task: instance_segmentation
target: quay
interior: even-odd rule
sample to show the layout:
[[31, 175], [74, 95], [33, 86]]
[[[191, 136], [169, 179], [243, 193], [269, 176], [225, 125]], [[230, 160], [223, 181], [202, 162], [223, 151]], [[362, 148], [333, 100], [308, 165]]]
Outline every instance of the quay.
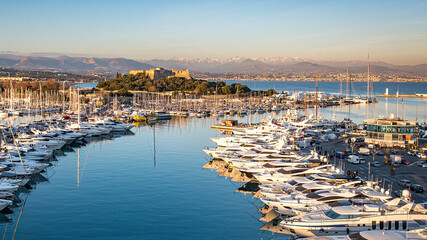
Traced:
[[237, 120], [221, 120], [221, 124], [219, 125], [213, 125], [212, 124], [211, 129], [225, 131], [244, 131], [245, 129], [245, 125], [240, 125]]
[[[420, 154], [427, 150], [417, 143], [422, 139], [415, 121], [402, 120], [392, 114], [388, 117], [376, 119], [368, 119], [364, 121], [363, 134], [354, 134], [353, 129], [362, 130], [362, 125], [357, 125], [348, 118], [341, 122], [314, 118], [307, 118], [288, 111], [288, 115], [283, 115], [276, 119], [268, 117], [252, 127], [241, 127], [236, 120], [222, 120], [220, 124], [211, 126], [212, 129], [224, 130], [234, 135], [210, 138], [218, 147], [203, 150], [210, 158], [203, 168], [209, 169], [230, 180], [236, 187], [236, 192], [249, 196], [251, 202], [261, 215], [258, 220], [266, 223], [259, 229], [299, 237], [309, 237], [339, 234], [343, 235], [378, 229], [393, 230], [402, 229], [406, 231], [422, 229], [427, 221], [427, 196], [424, 191], [427, 187], [427, 179], [425, 173], [427, 165], [425, 155]], [[341, 218], [347, 223], [346, 228], [342, 228], [336, 218]], [[353, 218], [346, 222], [345, 218]], [[306, 226], [312, 227], [307, 231]], [[383, 221], [384, 216], [387, 222]]]
[[427, 94], [401, 94], [397, 95], [395, 94], [393, 95], [384, 94], [380, 95], [377, 95], [377, 97], [390, 98], [427, 98]]

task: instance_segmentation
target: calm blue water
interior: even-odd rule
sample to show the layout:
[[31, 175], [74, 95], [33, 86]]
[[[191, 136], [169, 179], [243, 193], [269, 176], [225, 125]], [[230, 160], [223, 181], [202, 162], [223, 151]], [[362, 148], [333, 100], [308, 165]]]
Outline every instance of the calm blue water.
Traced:
[[[363, 104], [347, 106], [340, 106], [322, 109], [319, 110], [320, 114], [328, 118], [332, 118], [334, 114], [337, 120], [341, 120], [346, 117], [351, 117], [357, 123], [362, 123], [365, 118], [376, 118], [379, 116], [388, 116], [392, 113], [396, 114], [400, 117], [411, 120], [417, 120], [420, 122], [426, 122], [427, 98], [404, 98], [402, 107], [402, 98], [397, 99], [378, 98], [379, 103], [375, 104]], [[265, 81], [228, 81], [227, 84], [238, 83], [246, 85], [251, 89], [258, 90], [263, 90], [274, 89], [279, 92], [284, 91], [294, 92], [303, 91], [315, 91], [316, 82], [296, 82], [274, 81], [269, 82]], [[374, 82], [374, 87], [375, 95], [385, 94], [387, 87], [389, 90], [389, 94], [395, 94], [398, 90], [400, 94], [411, 94], [422, 93], [427, 94], [427, 83], [389, 82]], [[340, 82], [318, 82], [318, 92], [335, 93], [340, 93]], [[367, 88], [366, 87], [366, 82], [352, 82], [352, 95], [366, 97]], [[342, 82], [342, 90], [344, 97], [346, 90], [346, 83]], [[314, 114], [314, 109], [310, 109], [308, 114]]]
[[[308, 82], [286, 81], [227, 81], [228, 84], [239, 83], [246, 85], [251, 89], [256, 90], [263, 90], [274, 89], [277, 91], [288, 91], [292, 93], [300, 91], [315, 91], [316, 82]], [[395, 94], [398, 90], [400, 94], [404, 94], [427, 93], [427, 83], [415, 82], [417, 83], [399, 82], [374, 82], [374, 95], [385, 94], [387, 87], [389, 90], [389, 94]], [[318, 92], [335, 93], [340, 93], [340, 81], [336, 82], [318, 82]], [[352, 95], [355, 96], [361, 95], [362, 97], [366, 97], [367, 91], [367, 82], [352, 82]], [[342, 82], [342, 92], [345, 96], [347, 84], [346, 82]]]
[[[153, 127], [143, 126], [132, 129], [134, 135], [120, 137], [88, 144], [79, 150], [80, 160], [78, 164], [78, 152], [66, 152], [66, 156], [58, 157], [58, 162], [42, 175], [49, 176], [49, 181], [37, 184], [36, 188], [20, 195], [21, 199], [27, 200], [23, 209], [16, 232], [16, 239], [259, 239], [272, 237], [271, 233], [258, 231], [262, 224], [255, 219], [260, 217], [255, 206], [251, 203], [252, 197], [234, 192], [239, 185], [221, 177], [217, 173], [201, 167], [207, 162], [202, 148], [208, 145], [213, 146], [208, 137], [219, 135], [218, 131], [211, 130], [210, 126], [218, 121], [210, 118], [204, 119], [191, 118], [155, 124], [156, 136], [156, 167], [153, 161]], [[0, 231], [5, 231], [5, 239], [11, 239], [21, 210], [22, 202], [11, 216], [13, 222], [0, 224]]]
[[[240, 184], [231, 182], [211, 170], [201, 168], [207, 162], [201, 148], [213, 145], [208, 137], [218, 136], [219, 132], [210, 129], [210, 126], [219, 121], [211, 118], [201, 119], [191, 118], [158, 123], [154, 126], [156, 138], [156, 164], [154, 168], [153, 149], [153, 126], [140, 126], [131, 131], [135, 134], [90, 143], [73, 152], [67, 152], [44, 174], [49, 180], [37, 184], [35, 189], [20, 194], [22, 202], [13, 208], [15, 213], [5, 216], [11, 218], [13, 222], [0, 224], [0, 231], [4, 232], [4, 239], [12, 239], [15, 231], [15, 239], [262, 239], [271, 239], [272, 233], [258, 230], [264, 224], [256, 220], [261, 216], [257, 211], [258, 201], [239, 193], [234, 193]], [[360, 122], [367, 116], [388, 113], [403, 109], [393, 100], [381, 100], [380, 104], [360, 105], [320, 109], [320, 114], [324, 117], [331, 118], [335, 113], [337, 120], [349, 116]], [[314, 83], [276, 82], [248, 82], [249, 87], [256, 89], [266, 89], [276, 86], [276, 90], [292, 90], [295, 84], [301, 84], [301, 90], [311, 90]], [[425, 99], [405, 99], [405, 117], [423, 119]], [[409, 93], [427, 93], [427, 84], [399, 83], [386, 83], [389, 88], [407, 89]], [[319, 91], [339, 92], [339, 85], [332, 83], [319, 83]], [[253, 115], [238, 119], [242, 122], [256, 122], [266, 115]], [[378, 93], [384, 92], [379, 84], [375, 88]], [[286, 236], [274, 235], [275, 239]], [[258, 88], [252, 87], [249, 83], [259, 86]]]
[[96, 87], [98, 83], [99, 82], [94, 82], [90, 83], [81, 83], [75, 84], [75, 86], [84, 87]]

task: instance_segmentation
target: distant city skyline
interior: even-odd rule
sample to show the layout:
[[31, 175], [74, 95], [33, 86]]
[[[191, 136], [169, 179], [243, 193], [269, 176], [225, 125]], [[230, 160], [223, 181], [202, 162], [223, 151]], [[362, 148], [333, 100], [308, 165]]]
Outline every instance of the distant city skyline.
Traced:
[[366, 61], [368, 52], [372, 61], [382, 61], [394, 64], [406, 64], [410, 65], [427, 63], [427, 1], [282, 1], [278, 0], [262, 1], [149, 1], [87, 1], [79, 0], [67, 2], [48, 0], [39, 1], [10, 1], [2, 3], [4, 11], [0, 16], [2, 24], [2, 38], [0, 38], [0, 53], [26, 54], [39, 53], [62, 55], [96, 57], [121, 57], [135, 59], [171, 59], [175, 57], [192, 58], [212, 58], [227, 59], [235, 56], [246, 57], [297, 57], [316, 60], [343, 61], [359, 60]]

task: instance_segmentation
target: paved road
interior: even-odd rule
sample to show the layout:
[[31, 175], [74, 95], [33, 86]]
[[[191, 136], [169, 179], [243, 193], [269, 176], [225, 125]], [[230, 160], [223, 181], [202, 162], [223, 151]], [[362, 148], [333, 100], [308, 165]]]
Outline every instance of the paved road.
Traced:
[[[367, 161], [363, 164], [350, 164], [344, 160], [336, 159], [331, 159], [330, 162], [333, 163], [335, 162], [338, 167], [342, 165], [346, 172], [348, 170], [353, 171], [358, 170], [358, 174], [361, 178], [368, 179], [369, 170], [370, 172], [371, 178], [381, 180], [388, 190], [392, 185], [392, 192], [403, 189], [401, 186], [397, 185], [397, 181], [403, 179], [411, 180], [411, 183], [416, 183], [421, 185], [426, 192], [427, 188], [427, 168], [418, 167], [415, 163], [420, 160], [416, 157], [407, 155], [405, 152], [399, 152], [400, 156], [411, 163], [410, 165], [401, 165], [395, 169], [395, 175], [391, 174], [390, 166], [383, 164], [384, 156], [375, 156], [375, 161], [378, 161], [382, 165], [378, 167], [373, 167], [371, 164], [370, 171], [368, 163], [373, 162], [373, 156], [363, 156]], [[323, 152], [327, 151], [328, 153], [332, 153], [334, 150], [343, 152], [347, 149], [349, 149], [349, 145], [343, 142], [345, 141], [341, 139], [337, 141], [319, 144]], [[418, 202], [427, 202], [427, 193], [416, 193], [412, 192], [412, 199]]]

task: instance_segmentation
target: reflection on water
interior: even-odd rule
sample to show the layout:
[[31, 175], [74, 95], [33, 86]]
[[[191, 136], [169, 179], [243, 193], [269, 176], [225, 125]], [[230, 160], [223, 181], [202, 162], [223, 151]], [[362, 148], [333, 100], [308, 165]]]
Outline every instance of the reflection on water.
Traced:
[[[3, 218], [12, 221], [0, 224], [0, 229], [4, 231], [5, 239], [12, 239], [15, 231], [15, 239], [60, 239], [87, 239], [91, 238], [114, 239], [186, 239], [190, 238], [217, 239], [219, 231], [225, 239], [257, 239], [271, 237], [271, 234], [258, 229], [263, 225], [257, 220], [260, 216], [257, 210], [257, 204], [250, 195], [234, 192], [239, 188], [239, 184], [219, 180], [209, 172], [201, 168], [206, 162], [201, 148], [213, 144], [206, 138], [220, 135], [218, 131], [211, 130], [210, 125], [218, 123], [219, 119], [207, 118], [174, 118], [170, 121], [160, 121], [153, 125], [142, 125], [133, 129], [127, 136], [114, 135], [104, 138], [94, 138], [83, 145], [75, 144], [63, 148], [57, 155], [57, 160], [52, 161], [53, 165], [40, 175], [34, 175], [29, 184], [33, 189], [24, 189], [17, 195], [21, 199], [13, 207], [14, 213], [4, 215]], [[239, 118], [241, 122], [258, 121], [267, 115], [266, 114], [243, 117], [229, 117]], [[156, 135], [156, 168], [153, 167], [153, 155], [154, 143], [153, 129]]]
[[[115, 138], [128, 135], [134, 135], [134, 133], [129, 131], [124, 133], [106, 135], [95, 138], [86, 138], [83, 144], [72, 143], [71, 145], [66, 145], [60, 150], [55, 150], [55, 154], [49, 161], [50, 166], [45, 170], [40, 173], [32, 174], [27, 184], [19, 188], [19, 189], [14, 195], [13, 199], [13, 204], [0, 213], [0, 222], [2, 225], [3, 231], [3, 235], [2, 239], [15, 239], [16, 235], [21, 231], [31, 231], [30, 229], [24, 230], [22, 226], [20, 226], [21, 220], [25, 215], [25, 211], [31, 211], [34, 209], [26, 210], [27, 202], [31, 202], [31, 196], [33, 191], [38, 192], [37, 188], [46, 184], [51, 184], [50, 179], [55, 177], [56, 169], [63, 157], [68, 155], [66, 154], [75, 152], [74, 148], [77, 148], [77, 187], [79, 187], [82, 179], [86, 164], [89, 158], [91, 149], [99, 144], [100, 146], [104, 143], [110, 142]], [[87, 152], [82, 168], [80, 168], [80, 149], [86, 148]], [[32, 120], [28, 117], [23, 119], [14, 118], [20, 123]], [[49, 196], [45, 196], [48, 198], [44, 200], [47, 204], [49, 200]], [[33, 219], [33, 221], [37, 221], [39, 219]], [[48, 194], [56, 194], [52, 192]]]
[[[265, 226], [258, 220], [262, 217], [267, 221], [270, 216], [263, 216], [258, 211], [262, 204], [250, 194], [251, 190], [246, 184], [230, 181], [235, 175], [227, 170], [219, 171], [200, 168], [207, 162], [201, 148], [215, 146], [208, 138], [219, 136], [221, 132], [210, 129], [211, 125], [219, 123], [219, 119], [209, 118], [173, 118], [169, 121], [160, 121], [152, 125], [139, 125], [126, 134], [111, 135], [103, 138], [94, 138], [84, 144], [74, 144], [63, 148], [61, 152], [56, 152], [57, 160], [52, 161], [53, 165], [42, 174], [34, 175], [29, 183], [30, 188], [22, 188], [13, 207], [14, 213], [0, 214], [0, 220], [8, 221], [0, 225], [0, 229], [4, 231], [4, 239], [12, 239], [14, 235], [16, 239], [147, 239], [261, 239], [278, 238], [279, 236], [266, 231], [274, 227], [274, 221]], [[420, 99], [404, 99], [404, 107], [390, 99], [381, 101], [376, 104], [342, 106], [320, 109], [320, 115], [326, 119], [335, 116], [338, 121], [349, 116], [359, 123], [368, 116], [386, 115], [397, 110], [407, 118], [423, 120], [425, 100]], [[237, 119], [241, 122], [256, 123], [272, 113], [243, 116], [227, 116], [224, 118]]]
[[[363, 120], [369, 118], [377, 118], [383, 116], [388, 116], [392, 113], [404, 119], [413, 120], [420, 122], [425, 122], [426, 111], [427, 105], [427, 99], [415, 98], [405, 98], [402, 106], [402, 98], [397, 103], [396, 99], [387, 99], [381, 98], [378, 103], [336, 106], [325, 108], [320, 109], [321, 116], [325, 118], [332, 118], [331, 116], [335, 115], [337, 120], [342, 120], [347, 117], [351, 118], [355, 122], [360, 124], [363, 123]], [[311, 110], [312, 112], [315, 110]]]

